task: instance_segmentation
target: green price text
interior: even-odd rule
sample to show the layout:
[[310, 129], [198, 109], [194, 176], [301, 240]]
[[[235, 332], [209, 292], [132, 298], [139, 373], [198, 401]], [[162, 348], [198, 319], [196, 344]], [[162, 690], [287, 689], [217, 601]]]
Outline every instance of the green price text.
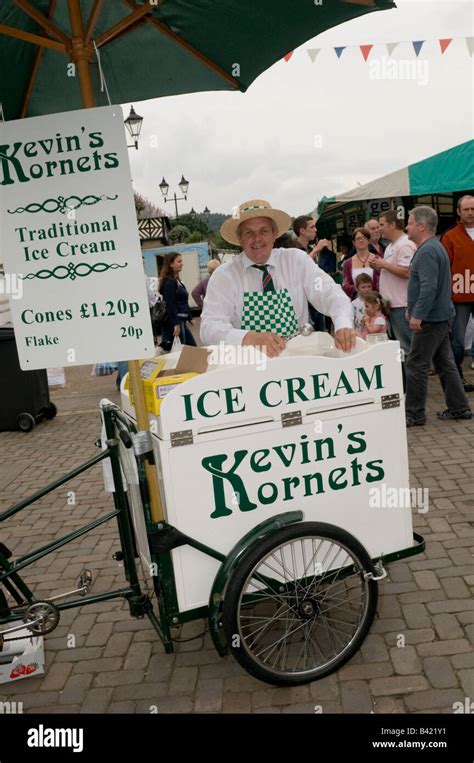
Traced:
[[114, 316], [119, 315], [123, 316], [128, 315], [132, 318], [139, 313], [139, 304], [135, 302], [128, 302], [124, 299], [120, 299], [115, 302], [111, 300], [106, 301], [103, 307], [98, 306], [96, 302], [81, 304], [79, 314], [81, 318], [102, 317]]

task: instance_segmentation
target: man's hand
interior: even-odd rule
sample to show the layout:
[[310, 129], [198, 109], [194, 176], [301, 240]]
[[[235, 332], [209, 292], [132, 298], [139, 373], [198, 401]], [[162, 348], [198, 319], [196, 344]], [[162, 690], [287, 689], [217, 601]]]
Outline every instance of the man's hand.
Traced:
[[374, 256], [373, 253], [369, 258], [369, 263], [374, 270], [379, 271], [384, 267], [385, 267], [384, 260], [380, 258], [377, 258], [375, 254]]
[[320, 253], [322, 249], [326, 248], [332, 249], [332, 246], [330, 241], [326, 239], [321, 239], [315, 247], [309, 252], [310, 256], [314, 259], [316, 255]]
[[417, 333], [421, 331], [421, 323], [422, 323], [421, 319], [416, 319], [418, 318], [411, 317], [409, 323], [409, 327], [412, 331]]
[[354, 330], [349, 328], [341, 328], [335, 332], [335, 344], [337, 348], [342, 350], [345, 352], [349, 352], [355, 347], [356, 341], [356, 334]]
[[176, 337], [180, 335], [180, 328], [179, 324], [176, 324], [173, 329], [173, 336]]
[[283, 339], [279, 335], [269, 332], [262, 332], [250, 331], [243, 337], [242, 345], [246, 346], [250, 345], [258, 347], [270, 357], [276, 357], [285, 349], [286, 345]]

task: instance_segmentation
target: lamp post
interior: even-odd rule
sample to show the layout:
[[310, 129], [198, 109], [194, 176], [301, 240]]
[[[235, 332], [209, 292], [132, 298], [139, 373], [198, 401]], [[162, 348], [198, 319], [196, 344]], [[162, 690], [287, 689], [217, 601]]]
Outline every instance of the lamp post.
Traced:
[[127, 148], [131, 148], [135, 147], [138, 151], [138, 141], [139, 139], [143, 121], [143, 117], [139, 116], [135, 111], [132, 104], [129, 115], [125, 121], [124, 119], [124, 123], [132, 139], [133, 143], [131, 146], [127, 144]]
[[189, 181], [186, 180], [183, 174], [181, 180], [178, 184], [183, 195], [184, 196], [178, 198], [175, 191], [173, 195], [170, 199], [166, 198], [169, 190], [169, 185], [163, 177], [162, 182], [158, 185], [162, 193], [165, 203], [174, 200], [176, 217], [178, 217], [178, 207], [177, 202], [180, 200], [187, 200], [187, 196], [189, 185]]

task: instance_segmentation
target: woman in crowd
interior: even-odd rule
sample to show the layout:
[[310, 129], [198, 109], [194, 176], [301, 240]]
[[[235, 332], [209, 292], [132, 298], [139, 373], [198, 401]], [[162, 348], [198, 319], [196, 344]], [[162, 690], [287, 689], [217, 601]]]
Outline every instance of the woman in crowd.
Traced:
[[159, 283], [159, 290], [166, 304], [167, 314], [163, 324], [162, 348], [170, 351], [174, 338], [178, 337], [182, 344], [196, 346], [196, 341], [186, 323], [192, 323], [192, 318], [188, 302], [188, 291], [180, 279], [180, 274], [183, 267], [182, 255], [174, 251], [165, 255], [163, 265], [161, 269]]
[[[343, 269], [343, 290], [351, 299], [355, 297], [357, 292], [355, 285], [355, 278], [362, 273], [367, 273], [372, 280], [373, 290], [378, 291], [379, 281], [379, 273], [371, 267], [369, 259], [375, 256], [369, 251], [370, 235], [369, 231], [364, 228], [360, 227], [355, 229], [352, 235], [352, 240], [356, 249], [356, 253], [349, 259], [344, 262]], [[375, 255], [376, 259], [380, 259], [379, 255]]]

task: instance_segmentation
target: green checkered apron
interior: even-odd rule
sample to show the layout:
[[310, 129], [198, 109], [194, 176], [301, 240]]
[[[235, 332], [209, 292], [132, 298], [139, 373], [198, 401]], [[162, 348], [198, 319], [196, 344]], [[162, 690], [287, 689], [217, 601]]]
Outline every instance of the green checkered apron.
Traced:
[[272, 289], [265, 291], [244, 291], [241, 329], [262, 332], [272, 332], [284, 337], [294, 335], [298, 330], [298, 322], [291, 297], [286, 287], [281, 289]]

